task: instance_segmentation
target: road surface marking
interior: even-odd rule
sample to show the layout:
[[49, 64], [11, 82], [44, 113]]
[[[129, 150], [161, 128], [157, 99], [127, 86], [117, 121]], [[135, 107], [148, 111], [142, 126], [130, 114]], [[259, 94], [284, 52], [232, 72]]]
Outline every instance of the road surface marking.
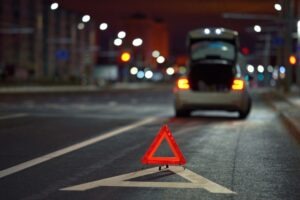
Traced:
[[16, 113], [18, 114], [13, 114], [2, 116], [0, 116], [0, 120], [10, 119], [24, 117], [29, 115], [25, 113]]
[[[185, 188], [204, 189], [212, 193], [229, 194], [236, 194], [236, 193], [226, 188], [203, 177], [189, 170], [179, 166], [171, 166], [168, 168], [158, 172], [158, 167], [155, 167], [147, 169], [112, 177], [90, 182], [85, 183], [60, 189], [60, 190], [65, 191], [84, 191], [92, 189], [103, 186], [128, 187], [136, 187], [167, 188], [176, 188], [181, 189]], [[130, 179], [134, 179], [140, 177], [157, 173], [162, 173], [162, 171], [166, 171], [168, 170], [182, 177], [191, 182], [152, 182], [134, 181], [130, 181]]]
[[117, 129], [100, 135], [82, 142], [78, 143], [62, 149], [56, 151], [45, 155], [14, 166], [1, 171], [0, 172], [0, 179], [7, 176], [18, 172], [31, 167], [50, 160], [55, 158], [66, 154], [80, 149], [96, 143], [115, 136], [119, 135], [128, 131], [144, 125], [152, 122], [156, 120], [156, 118], [154, 117], [150, 117], [143, 120], [137, 122]]

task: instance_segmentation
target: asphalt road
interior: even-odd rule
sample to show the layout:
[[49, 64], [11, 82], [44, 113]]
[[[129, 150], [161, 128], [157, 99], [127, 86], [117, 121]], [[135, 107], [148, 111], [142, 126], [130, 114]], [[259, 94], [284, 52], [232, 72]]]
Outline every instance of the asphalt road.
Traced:
[[[289, 133], [289, 129], [282, 123], [278, 114], [263, 98], [265, 91], [261, 92], [254, 91], [252, 95], [254, 102], [252, 112], [246, 120], [238, 120], [235, 113], [213, 112], [199, 112], [188, 118], [175, 118], [172, 105], [173, 100], [171, 89], [166, 87], [160, 87], [141, 90], [120, 90], [84, 93], [20, 94], [1, 95], [0, 100], [0, 199], [76, 199], [204, 199], [253, 199], [284, 200], [300, 199], [300, 145]], [[185, 168], [172, 168], [137, 177], [153, 166], [144, 166], [139, 162], [163, 124], [168, 125], [187, 161]], [[169, 154], [168, 145], [163, 142], [157, 154]], [[112, 179], [105, 179], [129, 173], [124, 180], [119, 177]], [[80, 185], [74, 191], [74, 185]], [[103, 179], [107, 181], [92, 182]], [[199, 182], [191, 183], [198, 178]], [[89, 184], [82, 186], [83, 182]]]

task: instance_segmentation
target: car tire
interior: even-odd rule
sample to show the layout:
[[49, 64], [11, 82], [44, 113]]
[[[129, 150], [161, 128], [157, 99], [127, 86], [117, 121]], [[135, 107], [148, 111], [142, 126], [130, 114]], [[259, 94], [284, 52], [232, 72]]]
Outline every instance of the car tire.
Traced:
[[247, 118], [247, 117], [249, 114], [251, 109], [252, 103], [251, 98], [250, 100], [249, 98], [247, 107], [245, 111], [239, 111], [239, 119], [243, 119]]
[[175, 110], [175, 113], [176, 117], [189, 117], [190, 115], [190, 111], [184, 110]]

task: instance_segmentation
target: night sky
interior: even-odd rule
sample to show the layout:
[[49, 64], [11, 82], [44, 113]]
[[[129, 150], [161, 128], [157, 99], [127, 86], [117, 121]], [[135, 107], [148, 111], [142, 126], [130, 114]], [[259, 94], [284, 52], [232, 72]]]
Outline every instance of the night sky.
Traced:
[[158, 18], [164, 20], [166, 23], [170, 32], [170, 38], [171, 52], [175, 54], [180, 54], [185, 52], [185, 38], [188, 31], [194, 29], [201, 27], [221, 27], [230, 28], [239, 31], [241, 36], [241, 42], [242, 46], [247, 46], [251, 47], [255, 38], [254, 34], [246, 31], [250, 29], [255, 23], [266, 24], [275, 23], [268, 20], [261, 20], [257, 21], [246, 19], [227, 19], [223, 17], [223, 13], [240, 13], [278, 16], [273, 6], [276, 1], [272, 0], [186, 0], [129, 0], [131, 1], [119, 0], [59, 0], [58, 2], [66, 9], [77, 11], [83, 14], [89, 14], [99, 23], [104, 21], [109, 23], [112, 31], [118, 31], [119, 27], [121, 27], [123, 22], [122, 20], [132, 15], [137, 13], [145, 15], [149, 18]]

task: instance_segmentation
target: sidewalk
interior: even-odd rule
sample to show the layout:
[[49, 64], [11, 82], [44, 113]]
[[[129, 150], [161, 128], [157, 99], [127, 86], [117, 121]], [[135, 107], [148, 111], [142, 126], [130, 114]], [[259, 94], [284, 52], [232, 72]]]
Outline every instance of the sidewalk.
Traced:
[[155, 87], [156, 83], [117, 83], [113, 84], [104, 86], [89, 85], [83, 86], [85, 85], [73, 85], [63, 86], [65, 85], [57, 86], [15, 86], [1, 87], [0, 85], [0, 94], [7, 94], [28, 93], [44, 93], [65, 92], [93, 92], [107, 90], [131, 90], [144, 89], [148, 88]]
[[277, 96], [278, 95], [288, 103], [289, 105], [288, 109], [283, 109], [279, 110], [282, 118], [292, 131], [299, 140], [300, 138], [300, 88], [296, 86], [294, 86], [293, 88], [292, 86], [290, 93], [288, 94], [284, 94], [280, 92], [276, 92]]

